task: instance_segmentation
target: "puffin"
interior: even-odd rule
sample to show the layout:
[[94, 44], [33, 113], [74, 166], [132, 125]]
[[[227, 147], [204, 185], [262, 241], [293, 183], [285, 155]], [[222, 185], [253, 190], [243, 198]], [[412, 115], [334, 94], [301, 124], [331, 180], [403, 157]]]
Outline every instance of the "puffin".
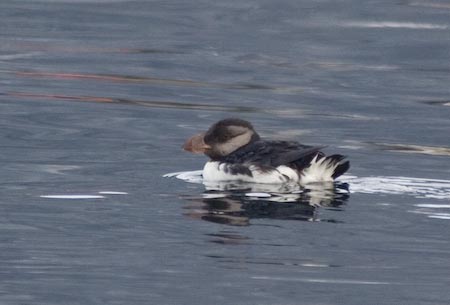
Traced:
[[250, 122], [237, 118], [226, 118], [215, 123], [207, 131], [195, 135], [188, 139], [182, 147], [186, 151], [197, 154], [204, 154], [209, 158], [202, 171], [203, 180], [209, 182], [224, 182], [237, 181], [249, 183], [275, 184], [294, 183], [302, 185], [319, 182], [332, 182], [347, 171], [351, 165], [344, 155], [336, 154], [326, 156], [321, 150], [326, 146], [312, 146], [301, 144], [295, 141], [273, 140], [265, 140], [260, 137]]

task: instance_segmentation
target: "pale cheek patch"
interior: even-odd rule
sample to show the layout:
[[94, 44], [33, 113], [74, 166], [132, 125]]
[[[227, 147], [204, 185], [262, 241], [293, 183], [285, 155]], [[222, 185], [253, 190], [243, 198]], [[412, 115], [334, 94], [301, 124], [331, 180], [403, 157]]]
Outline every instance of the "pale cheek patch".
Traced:
[[244, 146], [249, 143], [253, 133], [249, 132], [244, 133], [238, 136], [234, 137], [228, 141], [222, 144], [217, 145], [218, 150], [220, 151], [221, 155], [225, 156], [233, 152], [239, 148]]

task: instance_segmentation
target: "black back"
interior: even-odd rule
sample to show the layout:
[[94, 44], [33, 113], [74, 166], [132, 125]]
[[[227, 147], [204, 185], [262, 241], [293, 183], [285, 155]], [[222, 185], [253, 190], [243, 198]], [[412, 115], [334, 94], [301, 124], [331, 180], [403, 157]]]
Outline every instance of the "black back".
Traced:
[[234, 164], [239, 163], [244, 163], [257, 164], [263, 167], [276, 167], [282, 165], [290, 165], [294, 162], [297, 167], [307, 166], [311, 160], [323, 147], [316, 147], [305, 145], [292, 141], [271, 141], [257, 140], [259, 141], [252, 142], [223, 158], [220, 161]]

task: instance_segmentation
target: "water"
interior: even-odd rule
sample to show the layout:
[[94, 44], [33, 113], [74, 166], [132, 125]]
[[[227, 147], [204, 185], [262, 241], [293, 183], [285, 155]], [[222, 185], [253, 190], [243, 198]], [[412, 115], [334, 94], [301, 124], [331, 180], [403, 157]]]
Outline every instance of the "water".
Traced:
[[[112, 1], [68, 0], [8, 1], [0, 3], [0, 122], [1, 126], [0, 185], [0, 304], [284, 304], [447, 304], [450, 299], [449, 185], [450, 175], [449, 143], [450, 7], [448, 1], [240, 1]], [[200, 170], [206, 158], [188, 154], [179, 149], [186, 138], [222, 118], [235, 115], [251, 121], [263, 137], [293, 139], [312, 145], [329, 145], [325, 152], [336, 152], [348, 155], [353, 168], [337, 185], [338, 189], [323, 195], [312, 192], [279, 195], [263, 189], [223, 190], [162, 175]]]

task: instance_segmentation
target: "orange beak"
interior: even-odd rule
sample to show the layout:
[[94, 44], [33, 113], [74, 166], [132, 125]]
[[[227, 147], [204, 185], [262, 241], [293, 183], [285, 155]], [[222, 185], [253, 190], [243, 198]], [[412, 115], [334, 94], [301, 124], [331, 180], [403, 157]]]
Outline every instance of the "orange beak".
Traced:
[[206, 150], [211, 148], [211, 146], [207, 145], [204, 141], [204, 137], [205, 133], [201, 133], [196, 135], [195, 135], [187, 140], [185, 143], [182, 148], [187, 151], [194, 153], [200, 154], [201, 153], [205, 153]]

